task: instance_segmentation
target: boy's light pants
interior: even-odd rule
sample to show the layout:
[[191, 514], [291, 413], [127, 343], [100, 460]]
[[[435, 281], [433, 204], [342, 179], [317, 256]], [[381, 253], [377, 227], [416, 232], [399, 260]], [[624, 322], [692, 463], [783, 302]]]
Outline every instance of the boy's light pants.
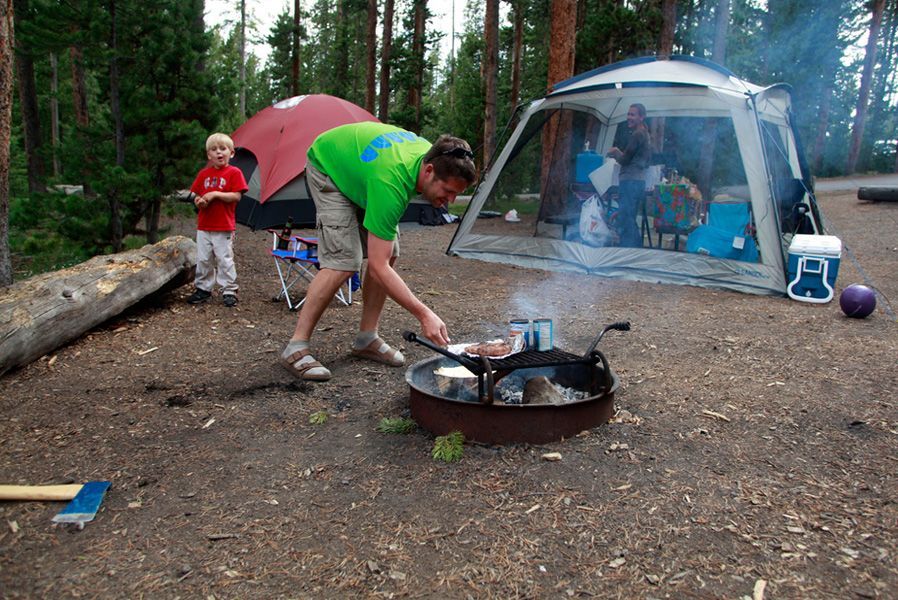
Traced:
[[197, 261], [195, 277], [195, 287], [212, 293], [215, 282], [222, 288], [222, 294], [236, 294], [238, 287], [236, 283], [236, 270], [233, 253], [233, 241], [234, 231], [207, 231], [197, 230]]

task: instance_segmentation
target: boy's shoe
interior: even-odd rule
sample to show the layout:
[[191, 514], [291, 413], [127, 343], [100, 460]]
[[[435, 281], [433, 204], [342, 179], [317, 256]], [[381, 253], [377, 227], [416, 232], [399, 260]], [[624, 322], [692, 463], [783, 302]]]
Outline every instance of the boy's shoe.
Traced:
[[192, 304], [199, 304], [205, 302], [211, 298], [212, 294], [213, 293], [197, 288], [193, 294], [187, 298], [187, 303]]
[[238, 301], [237, 296], [232, 294], [224, 294], [223, 297], [223, 303], [225, 307], [233, 307], [237, 305]]

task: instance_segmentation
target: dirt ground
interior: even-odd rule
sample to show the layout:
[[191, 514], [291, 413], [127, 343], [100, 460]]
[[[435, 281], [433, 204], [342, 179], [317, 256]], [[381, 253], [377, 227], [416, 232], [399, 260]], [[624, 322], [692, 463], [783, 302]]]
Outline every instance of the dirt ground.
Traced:
[[[605, 324], [629, 319], [633, 331], [608, 333], [599, 345], [622, 381], [613, 422], [545, 446], [466, 444], [459, 463], [433, 461], [434, 436], [425, 430], [395, 436], [375, 430], [382, 418], [409, 415], [405, 371], [354, 360], [347, 355], [361, 305], [330, 307], [315, 336], [316, 354], [336, 375], [328, 384], [298, 384], [275, 363], [297, 317], [271, 298], [278, 289], [266, 234], [239, 229], [237, 247], [240, 305], [230, 310], [217, 301], [197, 307], [185, 304], [188, 286], [137, 307], [53, 353], [0, 379], [0, 477], [4, 483], [42, 484], [108, 480], [113, 483], [96, 518], [81, 531], [50, 523], [64, 502], [0, 502], [0, 596], [7, 598], [282, 598], [895, 598], [898, 587], [898, 323], [898, 203], [860, 204], [853, 192], [828, 192], [820, 198], [824, 215], [845, 244], [838, 286], [870, 281], [885, 295], [870, 318], [861, 320], [842, 317], [837, 301], [822, 305], [681, 286], [639, 283], [515, 268], [444, 255], [455, 226], [405, 228], [400, 274], [445, 319], [454, 340], [481, 339], [520, 314], [554, 318], [558, 346], [581, 353]], [[430, 350], [402, 342], [400, 332], [418, 324], [395, 304], [388, 304], [380, 333], [403, 350], [410, 364], [434, 355]], [[176, 224], [174, 233], [194, 234], [190, 220]], [[323, 410], [330, 418], [314, 425], [309, 416]], [[543, 460], [546, 452], [560, 452], [561, 461]]]

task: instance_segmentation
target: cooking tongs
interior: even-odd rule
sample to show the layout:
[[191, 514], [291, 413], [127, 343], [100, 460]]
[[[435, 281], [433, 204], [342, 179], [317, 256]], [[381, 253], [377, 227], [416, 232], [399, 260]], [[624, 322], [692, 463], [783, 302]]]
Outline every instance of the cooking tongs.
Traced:
[[612, 382], [610, 367], [606, 358], [596, 347], [604, 334], [611, 330], [627, 331], [631, 328], [629, 322], [618, 322], [605, 326], [582, 356], [571, 354], [557, 348], [547, 351], [528, 350], [499, 359], [492, 359], [482, 355], [478, 359], [453, 353], [410, 331], [403, 332], [403, 338], [410, 342], [418, 343], [459, 363], [478, 377], [478, 393], [481, 403], [493, 404], [494, 399], [494, 387], [497, 382], [516, 369], [582, 364], [594, 365], [598, 362], [602, 363], [605, 379], [605, 388], [610, 389]]

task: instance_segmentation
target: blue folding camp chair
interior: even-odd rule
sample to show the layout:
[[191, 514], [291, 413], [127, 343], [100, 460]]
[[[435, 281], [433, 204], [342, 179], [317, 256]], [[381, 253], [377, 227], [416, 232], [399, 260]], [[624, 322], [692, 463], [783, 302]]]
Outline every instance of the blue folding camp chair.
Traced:
[[[298, 281], [303, 280], [310, 282], [314, 277], [313, 269], [317, 271], [321, 267], [317, 257], [318, 243], [317, 238], [299, 236], [284, 232], [269, 230], [274, 238], [270, 253], [274, 260], [281, 286], [281, 290], [274, 300], [279, 302], [283, 297], [291, 311], [299, 309], [305, 301], [305, 297], [297, 303], [290, 298], [290, 291]], [[353, 292], [361, 288], [360, 273], [356, 272], [335, 294], [335, 298], [344, 305], [349, 306], [352, 302]]]

